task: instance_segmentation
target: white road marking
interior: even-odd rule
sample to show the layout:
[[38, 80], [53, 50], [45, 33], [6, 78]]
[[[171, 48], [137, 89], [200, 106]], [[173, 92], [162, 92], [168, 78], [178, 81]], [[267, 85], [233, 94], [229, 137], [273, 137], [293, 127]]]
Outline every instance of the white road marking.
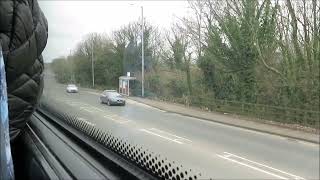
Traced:
[[127, 120], [125, 121], [119, 122], [120, 124], [124, 124], [130, 122], [131, 122], [131, 120]]
[[227, 157], [225, 157], [221, 155], [216, 155], [224, 159], [234, 162], [239, 164], [253, 169], [258, 171], [263, 172], [265, 173], [281, 179], [287, 179], [287, 178], [280, 176], [277, 175], [263, 170], [249, 165], [235, 160], [231, 159]]
[[112, 118], [117, 116], [114, 114], [107, 114], [109, 115], [104, 115], [105, 118]]
[[75, 102], [67, 102], [67, 104], [74, 107], [79, 106], [81, 106], [82, 104], [82, 106], [86, 104]]
[[128, 99], [126, 100], [128, 104], [132, 104], [140, 106], [146, 108], [156, 110], [162, 112], [168, 112], [163, 110], [162, 110], [148, 105], [143, 103], [138, 102], [131, 99]]
[[161, 112], [162, 112], [166, 113], [167, 111], [155, 108], [157, 110]]
[[170, 141], [172, 141], [179, 144], [183, 144], [185, 143], [181, 142], [177, 139], [170, 138], [154, 132], [144, 129], [138, 129], [141, 131], [154, 135]]
[[69, 102], [70, 104], [75, 105], [85, 105], [87, 104], [80, 102], [76, 102], [73, 101]]
[[120, 124], [124, 124], [132, 121], [121, 117], [117, 115], [105, 115], [104, 117], [113, 121]]
[[101, 95], [101, 93], [92, 92], [88, 91], [83, 91], [89, 93], [90, 94], [97, 95]]
[[97, 111], [106, 112], [106, 110], [103, 110], [99, 108], [92, 106], [90, 107], [97, 110]]
[[78, 117], [78, 119], [84, 122], [89, 125], [94, 126], [95, 126], [95, 124], [88, 121], [87, 120], [87, 119], [80, 117]]
[[275, 171], [277, 171], [290, 176], [294, 177], [296, 179], [304, 179], [304, 178], [291, 174], [287, 172], [282, 171], [278, 169], [274, 168], [271, 167], [260, 163], [255, 162], [239, 156], [226, 152], [223, 152], [231, 156], [237, 157], [238, 158], [252, 163], [255, 164], [271, 169]]
[[193, 142], [192, 141], [186, 138], [181, 137], [171, 133], [160, 130], [155, 128], [151, 128], [150, 130], [156, 131], [161, 133], [176, 137], [177, 138], [179, 139], [177, 140], [184, 140], [189, 142]]
[[[138, 102], [130, 99], [126, 99], [126, 102], [129, 104], [133, 104], [141, 106], [147, 108], [160, 111], [161, 112], [168, 112], [151, 106], [150, 106], [143, 103]], [[84, 92], [95, 95], [99, 95], [100, 97], [101, 93], [98, 93], [89, 91], [84, 91]]]
[[86, 108], [90, 110], [88, 111], [98, 112], [98, 111], [102, 112], [106, 112], [106, 111], [96, 107], [89, 104], [84, 103], [80, 102], [72, 101], [67, 101], [67, 104], [73, 106], [81, 106], [80, 109], [82, 108]]
[[91, 113], [95, 111], [93, 111], [91, 110], [86, 107], [81, 106], [80, 109]]
[[[247, 159], [227, 152], [223, 152], [225, 153], [221, 155], [217, 154], [218, 157], [228, 160], [233, 162], [250, 168], [264, 173], [278, 178], [287, 180], [290, 179], [301, 180], [305, 180], [302, 177], [291, 174], [275, 168]], [[274, 171], [275, 172], [270, 172], [270, 171]], [[285, 176], [289, 176], [290, 177], [285, 177]], [[241, 160], [236, 160], [239, 159]]]

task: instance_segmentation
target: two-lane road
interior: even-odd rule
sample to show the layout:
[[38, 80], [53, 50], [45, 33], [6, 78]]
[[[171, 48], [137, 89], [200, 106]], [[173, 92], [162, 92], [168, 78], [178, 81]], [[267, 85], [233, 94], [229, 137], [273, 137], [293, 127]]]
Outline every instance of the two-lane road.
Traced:
[[65, 85], [57, 84], [51, 77], [47, 77], [44, 95], [53, 98], [61, 104], [61, 108], [92, 125], [113, 133], [116, 136], [127, 140], [128, 142], [139, 145], [178, 163], [202, 173], [200, 179], [211, 177], [215, 179], [319, 179], [319, 146], [315, 144], [292, 140], [281, 137], [207, 121], [166, 112], [128, 99], [125, 107], [115, 106], [110, 107], [100, 103], [99, 98], [99, 93], [86, 89], [80, 89], [80, 92], [76, 94], [67, 94], [65, 91]]

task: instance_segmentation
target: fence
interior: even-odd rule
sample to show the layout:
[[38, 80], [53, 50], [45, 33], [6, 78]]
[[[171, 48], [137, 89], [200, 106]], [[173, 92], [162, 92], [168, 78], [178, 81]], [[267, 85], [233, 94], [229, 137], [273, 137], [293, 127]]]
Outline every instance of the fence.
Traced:
[[320, 129], [319, 127], [320, 111], [307, 110], [301, 109], [284, 107], [261, 104], [257, 104], [244, 102], [235, 101], [219, 100], [216, 99], [212, 100], [209, 98], [195, 98], [185, 97], [181, 98], [165, 97], [157, 97], [157, 99], [173, 102], [190, 106], [199, 107], [203, 109], [219, 112], [223, 112], [254, 117], [263, 120], [270, 120], [281, 123], [286, 124], [294, 124], [314, 128], [318, 130]]

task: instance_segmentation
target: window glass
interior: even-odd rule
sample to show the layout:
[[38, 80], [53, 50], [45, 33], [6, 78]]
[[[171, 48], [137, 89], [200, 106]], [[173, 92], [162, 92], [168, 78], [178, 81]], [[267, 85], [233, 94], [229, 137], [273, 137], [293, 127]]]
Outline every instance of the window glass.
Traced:
[[[320, 85], [319, 76], [320, 40], [319, 33], [320, 2], [311, 0], [253, 0], [195, 0], [188, 1], [40, 1], [40, 5], [49, 23], [49, 41], [43, 55], [45, 64], [44, 77], [45, 86], [43, 96], [58, 104], [56, 107], [93, 126], [131, 143], [146, 148], [156, 156], [160, 155], [179, 164], [179, 168], [187, 168], [197, 172], [196, 179], [319, 179], [319, 124], [320, 112], [319, 107]], [[66, 90], [66, 87], [77, 87], [77, 90]], [[164, 174], [176, 174], [168, 169]]]

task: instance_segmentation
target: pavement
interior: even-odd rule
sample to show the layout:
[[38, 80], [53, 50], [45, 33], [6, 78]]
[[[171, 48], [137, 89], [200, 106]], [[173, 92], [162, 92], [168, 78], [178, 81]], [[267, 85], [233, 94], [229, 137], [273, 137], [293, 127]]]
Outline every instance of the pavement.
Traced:
[[241, 118], [229, 115], [224, 114], [205, 111], [195, 108], [187, 107], [182, 105], [161, 101], [144, 98], [136, 97], [130, 97], [130, 99], [155, 107], [168, 112], [177, 113], [183, 115], [221, 123], [234, 126], [267, 133], [281, 136], [294, 139], [306, 141], [319, 144], [320, 142], [320, 138], [318, 133], [314, 133], [306, 132], [299, 130], [291, 129], [275, 125], [241, 119]]
[[198, 173], [198, 179], [207, 179], [211, 178], [218, 179], [319, 179], [319, 144], [312, 143], [304, 141], [254, 130], [237, 126], [215, 121], [228, 121], [227, 117], [217, 114], [209, 116], [214, 117], [214, 121], [208, 121], [209, 117], [204, 116], [208, 113], [187, 109], [167, 104], [151, 104], [151, 101], [138, 99], [127, 99], [126, 106], [109, 106], [100, 103], [99, 98], [100, 92], [88, 89], [80, 88], [79, 93], [71, 94], [66, 93], [66, 86], [61, 84], [56, 83], [51, 75], [46, 74], [45, 79], [45, 83], [44, 96], [53, 99], [58, 103], [57, 107], [91, 125], [107, 131], [131, 144], [140, 146], [155, 154], [160, 158], [169, 160], [181, 165], [181, 169], [191, 170]]

